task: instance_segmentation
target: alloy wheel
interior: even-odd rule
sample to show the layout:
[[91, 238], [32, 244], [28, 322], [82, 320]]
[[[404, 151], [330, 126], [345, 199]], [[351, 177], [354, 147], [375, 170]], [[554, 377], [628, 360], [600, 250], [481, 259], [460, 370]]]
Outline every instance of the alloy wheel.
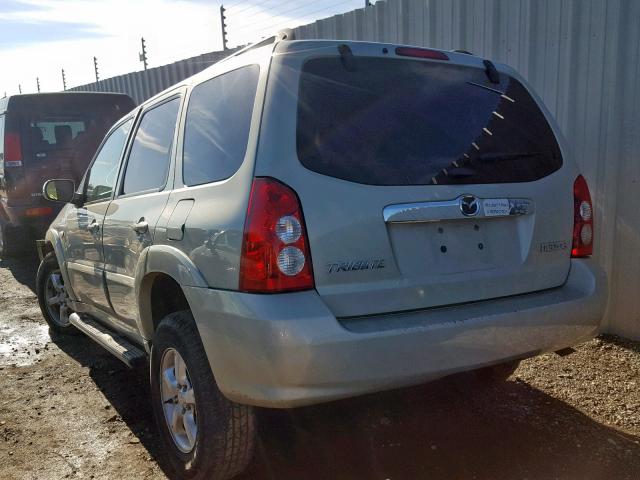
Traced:
[[69, 325], [69, 316], [71, 312], [67, 304], [68, 297], [60, 270], [53, 270], [47, 278], [45, 286], [45, 298], [47, 310], [52, 320], [60, 326], [65, 327]]
[[161, 362], [160, 377], [161, 395], [165, 420], [170, 433], [175, 444], [182, 453], [190, 453], [195, 446], [198, 432], [196, 403], [194, 391], [185, 362], [178, 351], [172, 348], [168, 348], [164, 352]]

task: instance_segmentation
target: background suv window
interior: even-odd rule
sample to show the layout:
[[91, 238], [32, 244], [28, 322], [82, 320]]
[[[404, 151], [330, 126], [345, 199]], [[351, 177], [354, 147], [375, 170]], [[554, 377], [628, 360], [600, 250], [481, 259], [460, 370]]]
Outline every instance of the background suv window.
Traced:
[[119, 161], [128, 135], [132, 125], [132, 120], [129, 120], [113, 131], [105, 141], [87, 175], [86, 186], [86, 202], [90, 202], [102, 200], [110, 198], [117, 176]]
[[253, 64], [222, 75], [196, 86], [193, 90], [190, 97], [185, 126], [185, 135], [183, 155], [183, 177], [186, 185], [196, 185], [226, 179], [235, 173], [242, 163], [246, 151], [259, 73], [259, 66]]
[[171, 150], [180, 102], [180, 98], [176, 98], [148, 111], [144, 114], [136, 133], [127, 164], [122, 194], [129, 194], [161, 188], [165, 185], [170, 162]]

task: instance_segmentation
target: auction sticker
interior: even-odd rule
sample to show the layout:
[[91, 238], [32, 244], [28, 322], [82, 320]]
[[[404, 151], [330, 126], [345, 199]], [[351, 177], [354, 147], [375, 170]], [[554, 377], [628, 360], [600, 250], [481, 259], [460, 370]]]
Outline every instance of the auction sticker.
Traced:
[[510, 214], [510, 203], [508, 199], [484, 199], [483, 201], [484, 215], [489, 217], [494, 216], [506, 216]]

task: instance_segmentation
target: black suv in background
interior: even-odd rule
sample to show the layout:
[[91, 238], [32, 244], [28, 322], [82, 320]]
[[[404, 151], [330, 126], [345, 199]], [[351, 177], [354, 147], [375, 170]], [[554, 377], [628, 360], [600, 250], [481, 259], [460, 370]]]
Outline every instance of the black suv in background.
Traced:
[[0, 255], [5, 256], [18, 253], [35, 244], [35, 239], [41, 238], [60, 208], [42, 199], [42, 185], [47, 179], [58, 178], [70, 179], [78, 184], [103, 137], [113, 123], [135, 107], [133, 100], [127, 95], [110, 93], [65, 92], [11, 96], [0, 100]]

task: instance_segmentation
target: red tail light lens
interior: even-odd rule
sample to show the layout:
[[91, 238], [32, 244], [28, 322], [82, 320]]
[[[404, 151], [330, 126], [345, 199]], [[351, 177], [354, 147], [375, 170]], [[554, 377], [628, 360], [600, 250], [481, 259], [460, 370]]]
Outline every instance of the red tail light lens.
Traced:
[[594, 223], [593, 219], [594, 215], [592, 201], [587, 183], [583, 176], [579, 174], [574, 183], [574, 225], [573, 234], [572, 257], [586, 257], [591, 256], [593, 251]]
[[312, 289], [314, 285], [307, 235], [299, 200], [295, 192], [287, 186], [272, 178], [255, 178], [252, 186], [244, 231], [240, 271], [240, 290], [257, 293], [271, 293]]
[[53, 209], [50, 207], [38, 207], [36, 208], [32, 208], [28, 209], [25, 211], [25, 215], [31, 217], [43, 216], [47, 216], [53, 214]]
[[421, 58], [448, 61], [449, 57], [444, 53], [439, 51], [427, 49], [411, 47], [397, 47], [395, 50], [396, 55], [403, 56]]
[[[21, 140], [20, 135], [16, 133], [6, 133], [4, 140], [4, 160], [6, 166], [20, 166], [22, 161]], [[10, 163], [7, 165], [8, 162], [20, 162], [12, 164]]]

